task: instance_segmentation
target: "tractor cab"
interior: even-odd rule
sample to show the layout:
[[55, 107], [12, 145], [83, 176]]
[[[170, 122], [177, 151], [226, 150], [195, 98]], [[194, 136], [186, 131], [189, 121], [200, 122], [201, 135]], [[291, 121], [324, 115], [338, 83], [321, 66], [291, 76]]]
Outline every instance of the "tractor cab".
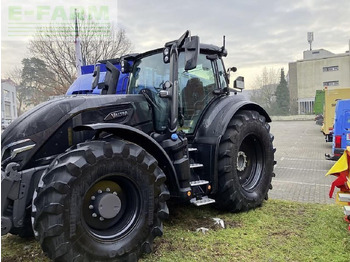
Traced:
[[[178, 73], [172, 76], [173, 80], [169, 81], [171, 77], [171, 63], [164, 63], [164, 53], [170, 53], [169, 48], [159, 49], [140, 55], [132, 56], [126, 56], [123, 60], [134, 60], [134, 66], [125, 70], [130, 73], [130, 79], [127, 94], [143, 94], [152, 107], [154, 114], [154, 127], [157, 132], [162, 133], [167, 131], [168, 115], [171, 114], [171, 103], [177, 103], [177, 109], [172, 114], [177, 115], [177, 128], [185, 133], [190, 134], [194, 133], [196, 126], [201, 115], [212, 101], [219, 96], [228, 92], [228, 80], [224, 66], [221, 57], [227, 54], [223, 49], [212, 45], [202, 45], [197, 47], [196, 62], [192, 64], [192, 68], [186, 68], [189, 59], [185, 49], [180, 49], [177, 59]], [[173, 81], [176, 81], [177, 85], [175, 96], [169, 95], [169, 90], [173, 88]]]

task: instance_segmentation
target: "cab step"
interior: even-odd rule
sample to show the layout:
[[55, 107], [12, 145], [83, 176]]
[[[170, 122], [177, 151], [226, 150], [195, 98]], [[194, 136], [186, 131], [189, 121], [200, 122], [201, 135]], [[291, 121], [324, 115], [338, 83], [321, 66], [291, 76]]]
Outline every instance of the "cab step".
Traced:
[[196, 148], [188, 148], [189, 153], [190, 152], [194, 152], [199, 150]]
[[195, 181], [190, 181], [190, 185], [191, 187], [204, 185], [209, 184], [209, 181], [205, 180], [199, 180]]
[[344, 213], [346, 216], [350, 216], [350, 206], [344, 206]]
[[215, 203], [215, 200], [210, 198], [206, 196], [205, 196], [200, 199], [193, 198], [189, 201], [196, 206], [201, 206], [210, 204]]
[[190, 168], [193, 169], [194, 168], [198, 168], [203, 167], [203, 164], [195, 163], [191, 164], [190, 163]]

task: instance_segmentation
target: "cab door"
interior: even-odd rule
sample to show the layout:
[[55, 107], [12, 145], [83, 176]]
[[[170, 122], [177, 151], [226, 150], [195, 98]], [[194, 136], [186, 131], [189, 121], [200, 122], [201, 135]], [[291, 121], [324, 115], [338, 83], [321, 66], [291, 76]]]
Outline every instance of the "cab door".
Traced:
[[179, 129], [189, 134], [193, 133], [201, 115], [210, 102], [218, 96], [214, 92], [214, 90], [219, 88], [218, 83], [219, 82], [216, 76], [216, 60], [208, 59], [208, 55], [204, 54], [199, 54], [198, 59], [197, 67], [191, 70], [185, 71], [183, 67], [181, 67], [184, 63], [180, 61], [184, 58], [184, 54], [181, 52], [179, 60], [179, 111]]

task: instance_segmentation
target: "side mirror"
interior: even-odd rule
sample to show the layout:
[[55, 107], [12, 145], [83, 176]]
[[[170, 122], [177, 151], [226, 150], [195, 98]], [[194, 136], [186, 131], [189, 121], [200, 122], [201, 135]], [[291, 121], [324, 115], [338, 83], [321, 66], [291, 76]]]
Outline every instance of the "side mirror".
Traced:
[[197, 64], [198, 56], [200, 48], [200, 44], [199, 37], [197, 36], [193, 36], [191, 37], [187, 37], [185, 40], [184, 46], [185, 48], [185, 71], [190, 70], [196, 68]]
[[227, 69], [227, 73], [234, 72], [238, 71], [237, 70], [237, 67], [231, 67]]
[[242, 91], [244, 88], [244, 77], [240, 76], [234, 81], [234, 87], [232, 88], [236, 89], [240, 89]]

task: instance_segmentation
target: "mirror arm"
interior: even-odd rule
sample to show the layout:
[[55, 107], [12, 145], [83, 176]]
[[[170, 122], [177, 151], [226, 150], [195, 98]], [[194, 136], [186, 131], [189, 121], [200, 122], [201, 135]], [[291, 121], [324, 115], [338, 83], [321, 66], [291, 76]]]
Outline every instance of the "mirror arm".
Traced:
[[170, 52], [170, 88], [168, 89], [171, 97], [169, 98], [171, 99], [169, 124], [168, 129], [170, 133], [172, 133], [176, 132], [177, 128], [178, 116], [178, 101], [177, 97], [178, 89], [178, 46], [176, 41], [171, 47]]

